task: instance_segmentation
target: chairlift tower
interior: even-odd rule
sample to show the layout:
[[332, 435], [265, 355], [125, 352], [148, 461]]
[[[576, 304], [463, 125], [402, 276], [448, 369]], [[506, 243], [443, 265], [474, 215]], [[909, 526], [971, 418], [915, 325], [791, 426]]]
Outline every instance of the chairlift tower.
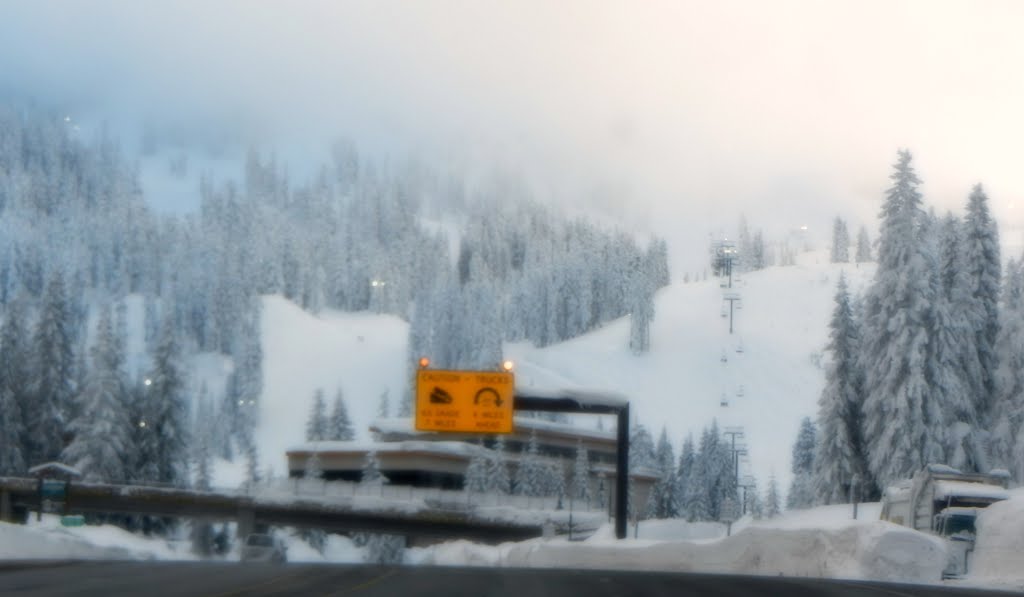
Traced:
[[738, 292], [728, 292], [723, 294], [723, 300], [729, 302], [729, 333], [733, 335], [734, 325], [734, 306], [742, 300]]
[[733, 279], [733, 267], [734, 263], [739, 256], [739, 252], [735, 242], [727, 239], [713, 241], [712, 246], [719, 275], [724, 274], [728, 279], [720, 285], [732, 289]]
[[723, 435], [731, 437], [731, 450], [733, 458], [734, 468], [734, 473], [736, 476], [737, 487], [740, 483], [739, 464], [739, 458], [741, 454], [746, 455], [747, 453], [746, 444], [737, 444], [737, 439], [745, 439], [743, 426], [726, 426], [723, 431]]

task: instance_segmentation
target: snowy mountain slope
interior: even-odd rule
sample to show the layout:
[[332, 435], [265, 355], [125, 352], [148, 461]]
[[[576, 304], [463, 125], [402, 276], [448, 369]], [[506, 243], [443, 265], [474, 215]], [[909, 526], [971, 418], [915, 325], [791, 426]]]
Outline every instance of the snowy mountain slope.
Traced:
[[280, 296], [264, 297], [262, 327], [264, 391], [261, 398], [257, 442], [261, 449], [261, 465], [274, 469], [275, 474], [285, 474], [285, 452], [291, 446], [305, 441], [305, 427], [316, 389], [323, 389], [329, 405], [333, 400], [338, 388], [342, 389], [359, 438], [367, 438], [367, 427], [376, 414], [380, 396], [387, 390], [392, 407], [406, 386], [406, 360], [407, 324], [398, 318], [367, 313], [341, 313], [326, 311], [318, 315], [309, 314]]
[[[650, 354], [633, 356], [627, 347], [629, 321], [624, 318], [573, 341], [540, 349], [527, 344], [507, 345], [505, 355], [516, 361], [517, 385], [522, 389], [588, 388], [622, 393], [629, 397], [640, 420], [656, 434], [665, 424], [677, 451], [685, 433], [698, 433], [716, 417], [720, 426], [742, 425], [746, 431], [752, 469], [763, 490], [770, 474], [775, 474], [783, 491], [788, 487], [791, 450], [801, 417], [816, 415], [818, 397], [824, 381], [822, 365], [833, 295], [840, 271], [846, 271], [854, 291], [859, 291], [870, 278], [873, 267], [829, 264], [824, 253], [806, 253], [791, 267], [779, 267], [744, 275], [733, 290], [742, 296], [742, 308], [735, 312], [735, 334], [728, 334], [728, 318], [722, 318], [722, 291], [716, 278], [688, 284], [676, 283], [659, 292]], [[389, 391], [392, 408], [406, 387], [406, 324], [396, 318], [365, 313], [307, 313], [280, 297], [265, 297], [263, 313], [264, 386], [258, 434], [262, 465], [284, 475], [284, 450], [304, 440], [304, 427], [316, 388], [323, 388], [329, 401], [338, 387], [342, 387], [360, 438], [366, 438], [366, 428], [375, 416], [381, 393]], [[719, 406], [723, 391], [728, 397], [729, 407]], [[724, 350], [729, 362], [720, 362]], [[743, 397], [735, 395], [742, 384]], [[735, 352], [742, 341], [743, 353]]]
[[[873, 268], [829, 264], [825, 254], [807, 253], [792, 267], [780, 267], [747, 274], [731, 289], [742, 297], [742, 308], [734, 311], [734, 334], [728, 334], [729, 317], [721, 317], [723, 291], [717, 279], [688, 284], [674, 284], [658, 294], [656, 317], [652, 327], [651, 353], [634, 357], [628, 349], [628, 320], [621, 320], [582, 338], [540, 350], [516, 344], [507, 351], [517, 363], [517, 386], [529, 388], [585, 387], [620, 392], [629, 397], [640, 420], [656, 435], [665, 424], [677, 451], [685, 434], [693, 432], [699, 440], [699, 431], [716, 417], [720, 426], [744, 426], [752, 470], [763, 489], [770, 474], [775, 474], [783, 490], [789, 485], [791, 450], [801, 417], [817, 415], [817, 400], [824, 383], [824, 349], [838, 274], [845, 270], [854, 291], [859, 291], [873, 274]], [[728, 406], [721, 406], [722, 393], [727, 396]]]

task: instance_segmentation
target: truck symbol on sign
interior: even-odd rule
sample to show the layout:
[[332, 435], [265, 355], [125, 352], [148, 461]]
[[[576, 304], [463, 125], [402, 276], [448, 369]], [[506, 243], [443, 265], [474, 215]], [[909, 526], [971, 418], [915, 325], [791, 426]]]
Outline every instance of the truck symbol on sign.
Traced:
[[479, 390], [474, 397], [474, 404], [481, 404], [482, 401], [485, 404], [490, 403], [497, 407], [501, 407], [504, 402], [501, 398], [500, 394], [494, 389], [489, 387], [486, 387]]
[[430, 395], [430, 404], [450, 404], [453, 402], [453, 398], [448, 392], [441, 388], [435, 386]]

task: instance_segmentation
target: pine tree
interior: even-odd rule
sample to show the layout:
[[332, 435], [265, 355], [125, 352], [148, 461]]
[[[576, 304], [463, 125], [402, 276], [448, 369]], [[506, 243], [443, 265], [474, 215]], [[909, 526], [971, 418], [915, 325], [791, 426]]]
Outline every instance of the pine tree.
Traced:
[[533, 430], [527, 444], [524, 448], [520, 458], [515, 481], [515, 491], [516, 495], [534, 496], [534, 497], [543, 495], [546, 489], [544, 481], [545, 473], [545, 465], [540, 458], [538, 442], [535, 429]]
[[186, 425], [187, 417], [184, 392], [185, 381], [178, 363], [179, 356], [177, 343], [171, 320], [164, 325], [154, 358], [154, 365], [147, 391], [148, 414], [146, 418], [147, 428], [155, 437], [157, 448], [152, 454], [155, 459], [156, 482], [182, 486], [187, 480], [186, 470], [188, 438]]
[[376, 452], [372, 450], [367, 452], [366, 456], [363, 463], [360, 483], [365, 485], [376, 486], [388, 483], [387, 480], [383, 474], [380, 467], [380, 462]]
[[992, 444], [993, 465], [1010, 471], [1019, 483], [1024, 477], [1024, 436], [1021, 431], [1024, 420], [1024, 257], [1019, 260], [1011, 259], [1007, 264], [1003, 288], [1000, 331], [996, 344], [996, 351], [1001, 356], [996, 378], [997, 399], [993, 417]]
[[935, 298], [929, 280], [927, 244], [921, 236], [923, 215], [917, 177], [911, 164], [912, 158], [909, 152], [901, 150], [883, 209], [876, 276], [867, 297], [863, 334], [862, 356], [865, 370], [864, 437], [867, 449], [869, 470], [881, 487], [911, 475], [928, 463], [942, 458], [941, 440], [933, 435], [942, 415], [930, 401], [926, 353], [929, 344], [930, 308]]
[[243, 447], [246, 457], [246, 474], [245, 487], [250, 491], [254, 489], [263, 480], [259, 468], [259, 453], [254, 438], [247, 436], [243, 441]]
[[62, 453], [62, 460], [81, 471], [85, 480], [94, 482], [123, 483], [129, 476], [129, 468], [125, 458], [132, 452], [129, 420], [125, 402], [125, 393], [120, 373], [117, 350], [112, 329], [109, 309], [105, 309], [97, 323], [95, 344], [92, 348], [91, 367], [86, 378], [86, 384], [78, 398], [79, 405], [77, 417], [68, 426], [75, 437]]
[[15, 300], [8, 304], [7, 312], [0, 330], [0, 354], [4, 355], [0, 363], [0, 445], [5, 446], [0, 452], [0, 475], [13, 476], [23, 474], [27, 468], [26, 457], [26, 432], [25, 421], [22, 409], [22, 402], [26, 396], [24, 385], [25, 373], [27, 369], [25, 361], [23, 333], [21, 326], [21, 300]]
[[861, 437], [863, 389], [863, 375], [857, 358], [860, 339], [844, 275], [840, 275], [835, 298], [835, 306], [830, 323], [830, 340], [827, 350], [832, 354], [826, 373], [826, 383], [819, 400], [818, 426], [819, 430], [813, 470], [817, 500], [825, 504], [844, 503], [849, 497], [849, 487], [855, 476], [867, 486], [873, 485], [867, 477], [867, 462]]
[[340, 441], [351, 441], [355, 439], [355, 433], [345, 403], [341, 389], [339, 388], [336, 395], [328, 423], [329, 435], [328, 439]]
[[304, 465], [303, 478], [306, 479], [318, 480], [323, 478], [324, 473], [318, 450], [314, 448], [311, 452]]
[[390, 416], [390, 412], [389, 391], [386, 389], [380, 396], [378, 406], [377, 416], [380, 418], [387, 418]]
[[815, 502], [813, 476], [817, 430], [809, 417], [805, 417], [802, 421], [796, 442], [794, 444], [792, 456], [792, 471], [794, 475], [787, 497], [787, 509], [800, 509], [812, 507]]
[[861, 226], [858, 233], [855, 260], [858, 264], [872, 261], [872, 254], [871, 245], [866, 227]]
[[471, 493], [485, 493], [488, 489], [488, 457], [484, 449], [481, 446], [473, 455], [470, 459], [465, 473], [464, 482], [464, 491]]
[[653, 509], [652, 513], [655, 518], [671, 518], [677, 516], [679, 508], [675, 498], [674, 488], [676, 484], [675, 475], [675, 456], [667, 435], [667, 430], [663, 427], [656, 449], [656, 459], [658, 467], [659, 477], [651, 491]]
[[313, 442], [324, 441], [329, 439], [329, 424], [326, 412], [326, 406], [324, 398], [324, 393], [322, 389], [317, 389], [314, 395], [314, 399], [306, 427], [306, 442]]
[[[983, 427], [988, 429], [995, 399], [995, 383], [998, 358], [995, 346], [999, 331], [999, 313], [998, 304], [1000, 292], [1001, 261], [998, 228], [989, 211], [988, 197], [979, 183], [973, 188], [968, 201], [964, 232], [965, 250], [965, 260], [968, 271], [970, 297], [974, 298], [974, 308], [968, 311], [972, 328], [975, 333], [975, 345], [981, 369], [981, 382], [972, 388], [976, 395], [976, 408]], [[974, 462], [977, 469], [986, 470], [987, 462]]]
[[743, 511], [758, 520], [762, 518], [764, 514], [764, 504], [757, 486], [756, 478], [752, 477], [749, 485], [747, 485], [743, 496], [744, 502]]
[[977, 395], [982, 386], [982, 368], [978, 358], [975, 333], [970, 322], [970, 313], [977, 308], [976, 299], [972, 297], [965, 257], [960, 222], [950, 213], [942, 222], [938, 233], [937, 262], [932, 280], [937, 298], [932, 304], [933, 337], [928, 351], [932, 400], [941, 407], [941, 439], [944, 450], [943, 462], [962, 469], [976, 469], [979, 458], [983, 462], [987, 459], [975, 448], [980, 433]]
[[39, 463], [57, 459], [64, 447], [63, 435], [74, 392], [73, 381], [73, 355], [71, 341], [71, 324], [67, 306], [66, 292], [62, 276], [58, 271], [47, 285], [42, 308], [34, 333], [34, 359], [37, 369], [34, 373], [31, 402], [23, 412], [31, 444], [29, 461]]
[[839, 217], [836, 217], [833, 224], [832, 241], [832, 245], [830, 259], [831, 263], [845, 263], [849, 262], [849, 252], [850, 240], [846, 222]]
[[702, 432], [698, 451], [695, 456], [694, 463], [687, 485], [687, 493], [685, 501], [685, 510], [690, 521], [704, 521], [713, 519], [712, 507], [711, 503], [713, 487], [717, 479], [717, 475], [713, 465], [714, 455], [717, 449], [717, 436], [713, 434], [705, 427]]
[[498, 437], [491, 452], [491, 457], [488, 463], [488, 489], [486, 490], [506, 495], [511, 493], [511, 480], [505, 458], [505, 443], [503, 435]]
[[648, 273], [641, 268], [637, 262], [630, 283], [630, 348], [634, 354], [638, 355], [648, 352], [650, 348], [650, 329], [651, 323], [654, 318], [654, 286]]
[[679, 516], [691, 522], [695, 520], [688, 499], [691, 494], [691, 488], [695, 471], [696, 455], [693, 436], [689, 434], [683, 443], [676, 473], [674, 489], [675, 495], [674, 500], [677, 505]]

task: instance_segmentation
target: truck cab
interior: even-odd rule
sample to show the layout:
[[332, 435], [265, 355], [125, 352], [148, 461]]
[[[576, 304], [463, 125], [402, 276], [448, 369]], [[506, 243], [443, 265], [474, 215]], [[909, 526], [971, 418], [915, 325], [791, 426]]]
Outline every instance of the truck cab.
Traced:
[[917, 473], [912, 479], [900, 481], [887, 488], [883, 495], [882, 519], [940, 536], [946, 541], [950, 560], [943, 574], [944, 579], [966, 575], [970, 555], [974, 548], [976, 533], [975, 521], [981, 509], [1009, 497], [1007, 490], [1009, 475], [1003, 471], [994, 471], [988, 474], [962, 472], [946, 465], [932, 464]]

